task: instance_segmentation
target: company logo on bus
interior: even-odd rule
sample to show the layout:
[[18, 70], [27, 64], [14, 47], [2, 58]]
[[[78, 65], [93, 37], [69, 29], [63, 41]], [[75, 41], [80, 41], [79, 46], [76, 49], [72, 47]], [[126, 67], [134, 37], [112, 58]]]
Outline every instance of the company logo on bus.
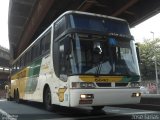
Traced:
[[109, 79], [105, 78], [95, 78], [95, 82], [109, 82]]

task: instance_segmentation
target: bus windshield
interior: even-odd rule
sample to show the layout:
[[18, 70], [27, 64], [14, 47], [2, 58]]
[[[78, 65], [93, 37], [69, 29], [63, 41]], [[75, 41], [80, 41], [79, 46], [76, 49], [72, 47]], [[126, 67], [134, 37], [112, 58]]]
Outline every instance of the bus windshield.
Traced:
[[84, 31], [88, 31], [86, 32], [90, 31], [102, 34], [111, 33], [115, 33], [119, 35], [131, 36], [129, 35], [131, 35], [129, 30], [129, 26], [128, 26], [127, 22], [113, 19], [106, 18], [94, 16], [76, 15], [73, 14], [72, 17], [73, 15], [73, 20], [72, 25], [71, 23], [72, 28], [78, 29]]
[[71, 74], [93, 75], [139, 75], [138, 70], [138, 65], [136, 62], [136, 54], [134, 50], [134, 44], [133, 40], [128, 40], [120, 38], [111, 37], [101, 38], [94, 38], [86, 39], [77, 35], [76, 34], [76, 38], [72, 40], [72, 56], [70, 60], [71, 68]]

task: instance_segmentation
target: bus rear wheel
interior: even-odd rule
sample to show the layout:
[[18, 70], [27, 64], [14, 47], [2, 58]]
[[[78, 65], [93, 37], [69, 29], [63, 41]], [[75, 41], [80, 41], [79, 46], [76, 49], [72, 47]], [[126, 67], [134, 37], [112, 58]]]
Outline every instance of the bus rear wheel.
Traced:
[[47, 87], [44, 92], [44, 103], [46, 110], [51, 111], [53, 110], [53, 105], [51, 103], [51, 92], [49, 87]]
[[21, 102], [19, 97], [19, 93], [18, 89], [15, 93], [15, 99], [16, 103], [20, 103]]

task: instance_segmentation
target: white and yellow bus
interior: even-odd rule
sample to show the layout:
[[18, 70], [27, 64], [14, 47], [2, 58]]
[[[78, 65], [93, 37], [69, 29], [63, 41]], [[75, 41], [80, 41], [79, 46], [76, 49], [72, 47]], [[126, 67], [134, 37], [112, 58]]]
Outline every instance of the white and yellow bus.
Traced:
[[140, 103], [140, 90], [139, 85], [140, 79], [140, 75], [136, 51], [134, 40], [130, 33], [128, 23], [124, 20], [117, 18], [103, 15], [74, 11], [67, 11], [55, 20], [32, 44], [13, 62], [11, 80], [11, 97], [15, 99], [18, 103], [21, 100], [25, 100], [41, 102], [45, 104], [47, 110], [52, 110], [54, 104], [56, 105], [72, 107], [85, 106], [90, 106], [96, 109], [102, 109], [105, 105], [128, 104]]

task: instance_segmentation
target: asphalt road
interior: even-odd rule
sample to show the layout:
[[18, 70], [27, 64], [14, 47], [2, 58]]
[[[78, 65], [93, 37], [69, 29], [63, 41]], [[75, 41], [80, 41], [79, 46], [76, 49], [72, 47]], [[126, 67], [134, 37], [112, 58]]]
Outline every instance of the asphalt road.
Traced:
[[46, 111], [41, 103], [27, 102], [26, 102], [22, 104], [18, 104], [13, 101], [0, 100], [0, 120], [107, 120], [133, 120], [160, 120], [160, 112], [158, 111], [151, 110], [147, 110], [131, 108], [113, 107], [107, 106], [101, 111], [91, 111], [93, 110], [89, 107], [81, 108], [73, 108], [61, 107], [55, 106], [55, 110], [52, 112], [50, 112]]

